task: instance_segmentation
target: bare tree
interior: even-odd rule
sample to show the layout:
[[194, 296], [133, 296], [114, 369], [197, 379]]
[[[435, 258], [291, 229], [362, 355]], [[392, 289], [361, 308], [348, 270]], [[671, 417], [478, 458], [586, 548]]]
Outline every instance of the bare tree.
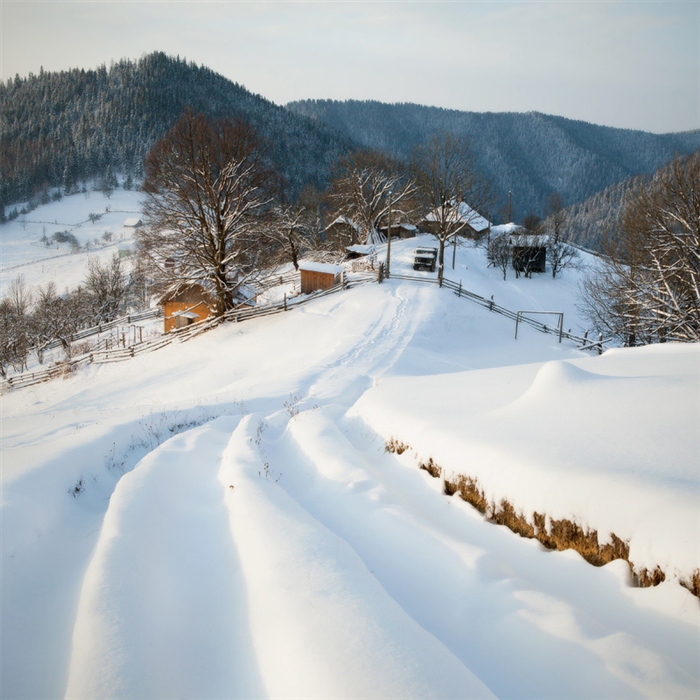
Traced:
[[310, 247], [311, 235], [307, 227], [307, 221], [306, 212], [303, 208], [290, 205], [276, 205], [266, 219], [264, 229], [270, 250], [272, 262], [279, 263], [290, 261], [294, 265], [295, 271], [299, 269], [299, 259], [305, 250]]
[[684, 159], [677, 158], [656, 173], [653, 179], [628, 197], [622, 216], [619, 235], [607, 245], [608, 258], [603, 262], [599, 271], [584, 283], [584, 309], [592, 320], [630, 344], [663, 340], [700, 341], [700, 151]]
[[31, 291], [22, 275], [18, 275], [10, 284], [7, 295], [0, 303], [0, 375], [6, 378], [8, 365], [12, 365], [16, 371], [21, 371], [27, 367], [27, 360], [32, 346], [33, 338], [32, 320], [29, 313], [32, 298]]
[[548, 207], [548, 215], [544, 225], [549, 231], [549, 239], [547, 252], [552, 273], [552, 278], [555, 279], [557, 274], [565, 269], [578, 267], [580, 256], [578, 250], [569, 243], [565, 232], [567, 213], [561, 195], [555, 191], [550, 197]]
[[504, 281], [506, 280], [508, 267], [511, 261], [511, 252], [510, 237], [508, 233], [502, 233], [500, 234], [492, 235], [489, 239], [487, 247], [487, 258], [489, 262], [489, 266], [493, 266], [499, 268], [502, 272]]
[[353, 223], [350, 243], [379, 243], [384, 241], [384, 236], [380, 232], [381, 225], [387, 219], [390, 203], [394, 222], [402, 215], [407, 217], [410, 212], [405, 205], [409, 203], [415, 191], [415, 185], [400, 166], [383, 154], [367, 151], [360, 151], [345, 157], [339, 163], [337, 176], [332, 180], [327, 198], [334, 217], [343, 216]]
[[468, 139], [449, 133], [433, 136], [426, 145], [415, 150], [412, 167], [417, 186], [417, 196], [424, 210], [431, 213], [433, 232], [439, 243], [438, 278], [442, 279], [444, 271], [444, 246], [482, 218], [478, 211], [487, 211], [491, 204], [491, 186], [478, 170]]
[[101, 263], [98, 258], [93, 257], [88, 259], [88, 272], [85, 282], [85, 288], [89, 299], [91, 322], [99, 324], [113, 320], [125, 312], [130, 291], [130, 281], [122, 266], [121, 259], [115, 253], [110, 262]]
[[220, 315], [232, 307], [238, 287], [258, 272], [267, 252], [259, 218], [271, 202], [275, 176], [266, 159], [265, 150], [252, 127], [245, 122], [226, 119], [214, 122], [202, 115], [186, 111], [177, 123], [153, 148], [146, 158], [143, 189], [147, 197], [144, 207], [147, 225], [139, 236], [140, 252], [160, 286], [201, 282], [209, 287], [215, 300], [214, 315]]

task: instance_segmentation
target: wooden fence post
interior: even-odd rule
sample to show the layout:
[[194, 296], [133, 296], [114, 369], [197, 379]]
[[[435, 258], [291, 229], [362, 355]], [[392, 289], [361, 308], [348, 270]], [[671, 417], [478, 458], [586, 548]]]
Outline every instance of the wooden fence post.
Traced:
[[604, 333], [600, 332], [598, 338], [597, 350], [599, 355], [603, 354], [602, 353], [602, 344], [603, 334]]
[[285, 291], [284, 295], [284, 299], [283, 304], [284, 311], [287, 311], [287, 296]]

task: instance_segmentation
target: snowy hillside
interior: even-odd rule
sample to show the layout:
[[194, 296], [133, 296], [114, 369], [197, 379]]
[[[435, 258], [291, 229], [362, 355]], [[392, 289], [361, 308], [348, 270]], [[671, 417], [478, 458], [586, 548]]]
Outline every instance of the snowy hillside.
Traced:
[[[123, 226], [126, 220], [140, 216], [142, 193], [117, 189], [108, 197], [97, 191], [68, 196], [59, 201], [44, 205], [7, 223], [0, 225], [0, 296], [5, 295], [8, 285], [19, 275], [23, 275], [27, 284], [35, 287], [53, 281], [60, 292], [83, 283], [87, 270], [88, 256], [95, 256], [100, 259], [110, 259], [119, 249], [133, 245], [134, 229]], [[68, 242], [57, 242], [53, 237], [58, 233], [72, 234], [79, 247], [72, 247]]]
[[[72, 376], [2, 396], [2, 698], [6, 697], [457, 698], [698, 698], [700, 605], [677, 581], [698, 567], [698, 392], [700, 348], [688, 345], [612, 351], [599, 357], [524, 326], [514, 339], [514, 323], [433, 284], [393, 279], [333, 294], [284, 314], [223, 326], [199, 337], [120, 364], [83, 366]], [[417, 464], [431, 456], [444, 469], [476, 478], [490, 500], [506, 498], [529, 518], [537, 511], [628, 540], [634, 565], [664, 568], [668, 580], [653, 588], [634, 587], [627, 561], [593, 567], [574, 551], [556, 552], [492, 523]], [[500, 271], [486, 268], [484, 250], [465, 246], [445, 275], [513, 310], [564, 311], [564, 328], [585, 330], [576, 310], [577, 272], [502, 282]], [[392, 245], [392, 271], [409, 273], [415, 239]], [[390, 437], [410, 446], [401, 455], [386, 450]]]

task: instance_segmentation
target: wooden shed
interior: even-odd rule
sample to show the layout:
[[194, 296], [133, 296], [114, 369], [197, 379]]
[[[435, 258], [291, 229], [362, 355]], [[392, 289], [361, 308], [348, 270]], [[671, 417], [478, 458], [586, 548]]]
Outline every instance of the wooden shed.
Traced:
[[[418, 230], [416, 226], [409, 223], [398, 223], [392, 224], [391, 231], [391, 237], [394, 239], [405, 239], [415, 237]], [[388, 226], [380, 226], [380, 232], [386, 237], [388, 233]]]
[[213, 315], [215, 307], [215, 299], [200, 282], [182, 285], [168, 292], [161, 298], [159, 303], [163, 306], [164, 318], [164, 332], [166, 333], [172, 330], [205, 320]]
[[343, 272], [343, 266], [324, 263], [310, 262], [304, 262], [299, 265], [301, 280], [301, 293], [306, 294], [316, 291], [330, 288], [341, 281]]
[[512, 265], [515, 271], [528, 273], [535, 272], [545, 272], [546, 266], [546, 253], [550, 238], [546, 235], [518, 234], [510, 236], [510, 242], [512, 250]]

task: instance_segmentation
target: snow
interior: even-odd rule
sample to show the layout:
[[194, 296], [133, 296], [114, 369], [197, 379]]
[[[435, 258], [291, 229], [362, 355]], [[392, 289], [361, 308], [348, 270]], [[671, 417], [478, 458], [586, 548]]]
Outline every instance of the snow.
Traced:
[[559, 360], [501, 370], [472, 371], [439, 376], [386, 379], [365, 394], [355, 408], [380, 434], [407, 442], [425, 459], [431, 457], [448, 472], [476, 478], [485, 490], [488, 500], [498, 504], [504, 498], [525, 514], [544, 513], [555, 519], [569, 519], [596, 530], [605, 542], [611, 532], [630, 543], [630, 561], [652, 571], [658, 564], [668, 574], [689, 580], [698, 565], [700, 530], [698, 524], [700, 445], [698, 434], [700, 423], [700, 345], [667, 345], [633, 350], [613, 350], [598, 358]]
[[[700, 604], [674, 577], [698, 566], [698, 345], [668, 345], [591, 354], [524, 326], [514, 339], [514, 323], [433, 284], [391, 279], [325, 296], [286, 313], [228, 325], [123, 363], [83, 366], [72, 376], [3, 395], [2, 411], [2, 697], [267, 697], [698, 698]], [[443, 467], [474, 474], [493, 497], [507, 497], [525, 511], [537, 508], [629, 539], [634, 564], [667, 566], [670, 579], [655, 588], [634, 588], [623, 560], [595, 569], [574, 552], [553, 552], [489, 522], [466, 502], [443, 495], [441, 482], [417, 467], [418, 458], [432, 455]], [[446, 276], [510, 309], [562, 310], [566, 329], [586, 330], [575, 305], [580, 271], [502, 281], [500, 271], [487, 267], [483, 248], [458, 246], [454, 271], [448, 249]], [[412, 271], [414, 248], [435, 243], [426, 236], [392, 243], [392, 272], [434, 279], [434, 273]], [[401, 439], [413, 448], [398, 456], [384, 450], [387, 436]]]

